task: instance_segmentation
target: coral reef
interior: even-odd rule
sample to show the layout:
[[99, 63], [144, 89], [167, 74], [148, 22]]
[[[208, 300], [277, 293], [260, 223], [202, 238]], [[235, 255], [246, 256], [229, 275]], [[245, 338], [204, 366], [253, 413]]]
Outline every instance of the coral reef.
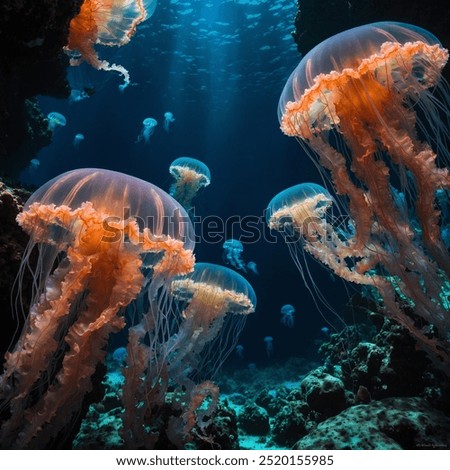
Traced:
[[360, 405], [352, 407], [337, 416], [319, 424], [315, 429], [296, 443], [293, 449], [356, 449], [360, 450], [377, 449], [447, 449], [450, 444], [450, 418], [439, 411], [432, 408], [424, 399], [416, 398], [389, 398], [366, 405]]

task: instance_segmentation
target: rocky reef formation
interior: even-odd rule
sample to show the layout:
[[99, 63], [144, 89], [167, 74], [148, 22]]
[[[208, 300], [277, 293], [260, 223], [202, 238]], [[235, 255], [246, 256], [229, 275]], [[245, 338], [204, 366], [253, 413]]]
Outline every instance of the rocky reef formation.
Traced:
[[10, 176], [14, 176], [27, 165], [39, 149], [51, 142], [51, 135], [47, 128], [47, 121], [40, 111], [35, 99], [36, 95], [46, 95], [58, 98], [67, 98], [70, 92], [66, 77], [66, 70], [68, 59], [63, 52], [63, 48], [67, 43], [68, 30], [70, 21], [78, 12], [83, 0], [47, 0], [39, 2], [32, 0], [3, 0], [0, 4], [0, 150], [1, 172]]

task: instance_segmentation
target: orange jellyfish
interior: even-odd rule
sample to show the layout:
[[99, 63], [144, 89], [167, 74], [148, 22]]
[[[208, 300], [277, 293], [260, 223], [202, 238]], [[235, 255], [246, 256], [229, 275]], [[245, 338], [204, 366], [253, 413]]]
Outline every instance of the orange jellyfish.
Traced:
[[[256, 296], [252, 287], [244, 278], [234, 271], [222, 266], [206, 263], [196, 263], [193, 273], [177, 278], [171, 282], [170, 291], [172, 301], [174, 305], [174, 313], [159, 331], [147, 330], [149, 347], [140, 351], [147, 353], [142, 360], [146, 365], [147, 378], [144, 382], [133, 388], [133, 383], [129, 380], [124, 389], [125, 421], [127, 432], [124, 436], [125, 442], [151, 447], [155, 446], [158, 436], [149, 434], [145, 429], [151, 414], [154, 422], [157, 411], [168, 413], [164, 408], [164, 399], [169, 383], [176, 399], [177, 407], [183, 410], [181, 416], [170, 417], [167, 435], [173, 444], [180, 448], [189, 438], [189, 432], [196, 423], [202, 431], [210, 423], [218, 398], [218, 387], [210, 381], [236, 345], [247, 316], [256, 309]], [[203, 403], [206, 399], [211, 399], [206, 413]], [[134, 348], [134, 357], [139, 356]]]
[[119, 47], [128, 43], [135, 32], [138, 25], [147, 19], [155, 12], [157, 0], [84, 0], [78, 15], [71, 20], [67, 48], [71, 55], [71, 65], [79, 65], [83, 60], [98, 70], [117, 71], [124, 77], [124, 83], [119, 87], [122, 91], [130, 82], [129, 72], [122, 65], [112, 64], [99, 58], [95, 48], [96, 44], [113, 47]]
[[188, 212], [192, 207], [192, 201], [200, 189], [209, 185], [211, 181], [211, 174], [207, 165], [197, 159], [189, 157], [181, 157], [174, 160], [171, 164], [169, 170], [175, 180], [170, 189], [170, 193]]
[[[440, 74], [448, 58], [448, 53], [431, 33], [415, 26], [392, 22], [383, 22], [358, 27], [334, 36], [320, 44], [305, 56], [289, 78], [280, 99], [278, 111], [282, 132], [297, 137], [312, 158], [316, 154], [320, 165], [331, 173], [332, 184], [351, 217], [355, 232], [345, 243], [346, 263], [341, 269], [355, 263], [350, 273], [360, 276], [381, 275], [385, 282], [377, 284], [386, 309], [418, 338], [423, 347], [442, 359], [449, 357], [441, 351], [448, 349], [447, 336], [450, 332], [448, 293], [449, 287], [450, 257], [441, 236], [439, 204], [436, 199], [437, 191], [450, 189], [448, 140], [449, 106], [448, 86]], [[415, 314], [436, 327], [436, 335], [425, 335], [395, 301], [400, 297], [413, 309]], [[366, 263], [358, 262], [367, 250], [372, 252]]]
[[0, 400], [4, 409], [8, 406], [9, 415], [0, 430], [1, 444], [7, 448], [42, 448], [62, 430], [80, 409], [85, 394], [91, 390], [91, 378], [98, 364], [104, 361], [109, 334], [122, 330], [125, 325], [124, 309], [132, 303], [143, 290], [148, 291], [151, 314], [157, 317], [156, 293], [164, 289], [174, 276], [190, 272], [193, 268], [193, 227], [184, 209], [164, 191], [145, 181], [116, 172], [99, 169], [80, 169], [65, 173], [48, 182], [32, 195], [18, 218], [18, 222], [31, 238], [25, 253], [18, 278], [19, 289], [25, 271], [30, 269], [29, 261], [32, 251], [37, 249], [38, 261], [35, 269], [32, 305], [19, 340], [11, 352], [7, 353], [4, 372], [0, 379]]

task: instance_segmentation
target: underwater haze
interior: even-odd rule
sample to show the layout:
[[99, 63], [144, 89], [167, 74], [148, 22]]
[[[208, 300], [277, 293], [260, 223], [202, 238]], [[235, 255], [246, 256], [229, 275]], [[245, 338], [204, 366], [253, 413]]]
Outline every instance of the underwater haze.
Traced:
[[[79, 101], [40, 98], [40, 104], [45, 114], [56, 110], [67, 118], [67, 125], [56, 129], [52, 144], [38, 153], [39, 166], [27, 169], [22, 175], [23, 182], [39, 186], [59, 174], [75, 168], [92, 167], [107, 168], [142, 178], [169, 192], [172, 179], [168, 171], [172, 161], [181, 156], [193, 157], [207, 164], [211, 172], [211, 184], [200, 192], [194, 201], [198, 235], [206, 218], [223, 220], [224, 230], [217, 235], [202, 237], [195, 247], [196, 260], [225, 264], [222, 246], [227, 239], [242, 239], [244, 262], [255, 262], [259, 273], [238, 271], [254, 286], [258, 299], [257, 312], [249, 317], [240, 340], [246, 347], [245, 362], [237, 362], [240, 367], [252, 362], [267, 364], [264, 337], [270, 334], [274, 339], [274, 359], [283, 359], [292, 355], [315, 356], [314, 340], [322, 338], [321, 327], [343, 326], [331, 315], [323, 318], [290, 258], [282, 237], [267, 228], [264, 211], [272, 197], [283, 189], [303, 181], [321, 181], [319, 173], [295, 141], [281, 134], [277, 115], [278, 101], [285, 82], [301, 58], [291, 34], [297, 9], [297, 0], [259, 1], [172, 1], [159, 1], [154, 14], [139, 26], [131, 42], [120, 49], [99, 47], [100, 56], [125, 67], [131, 74], [131, 84], [122, 92], [118, 88], [122, 81], [119, 74], [94, 70], [86, 64], [69, 68], [68, 74], [72, 90], [90, 89], [91, 96]], [[341, 281], [316, 263], [309, 263], [314, 279], [340, 314], [349, 296]], [[280, 307], [288, 303], [297, 307], [295, 327], [287, 329], [280, 321]], [[153, 117], [158, 123], [147, 143], [137, 139], [143, 128], [142, 120]], [[244, 217], [256, 227], [249, 236], [239, 220]], [[164, 113], [170, 111], [174, 117], [167, 133], [164, 128]], [[82, 134], [85, 138], [74, 145], [76, 134]]]

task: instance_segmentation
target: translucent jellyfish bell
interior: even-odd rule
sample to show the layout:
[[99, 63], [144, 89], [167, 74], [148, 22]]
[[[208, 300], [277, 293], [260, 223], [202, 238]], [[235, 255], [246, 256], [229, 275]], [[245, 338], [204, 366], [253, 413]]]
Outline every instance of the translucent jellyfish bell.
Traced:
[[223, 247], [224, 251], [223, 256], [225, 263], [232, 265], [236, 269], [246, 272], [247, 270], [245, 263], [242, 258], [242, 254], [244, 249], [242, 244], [240, 241], [233, 239], [229, 239], [224, 242]]
[[67, 121], [66, 120], [65, 116], [57, 112], [50, 112], [47, 116], [47, 118], [49, 122], [48, 127], [51, 132], [54, 132], [57, 127], [61, 127], [66, 126]]
[[[241, 275], [230, 269], [223, 266], [207, 263], [196, 263], [193, 272], [172, 282], [171, 292], [177, 303], [183, 319], [180, 324], [180, 329], [176, 337], [176, 343], [169, 348], [173, 351], [172, 365], [176, 365], [175, 352], [180, 346], [179, 360], [183, 359], [180, 370], [185, 370], [189, 365], [192, 370], [196, 369], [200, 372], [205, 368], [214, 374], [235, 346], [248, 314], [254, 312], [256, 307], [256, 295], [251, 285]], [[183, 341], [177, 346], [178, 341]]]
[[174, 160], [171, 164], [169, 170], [175, 180], [170, 189], [170, 195], [173, 197], [187, 210], [191, 209], [192, 205], [192, 200], [200, 189], [209, 185], [211, 181], [211, 174], [209, 169], [206, 164], [194, 158], [186, 157], [181, 157]]
[[74, 137], [73, 142], [73, 146], [77, 149], [78, 149], [80, 145], [85, 139], [84, 135], [80, 133], [77, 133]]
[[280, 311], [281, 315], [281, 323], [286, 326], [290, 328], [294, 327], [294, 318], [295, 308], [290, 304], [286, 304], [282, 306]]
[[158, 124], [157, 120], [153, 118], [149, 117], [144, 119], [142, 123], [143, 127], [141, 133], [137, 138], [137, 142], [144, 140], [144, 143], [147, 144], [149, 143], [151, 135], [153, 135], [155, 129]]
[[174, 122], [175, 120], [173, 113], [169, 112], [165, 112], [164, 115], [164, 130], [167, 132], [169, 132], [170, 128], [170, 124]]

